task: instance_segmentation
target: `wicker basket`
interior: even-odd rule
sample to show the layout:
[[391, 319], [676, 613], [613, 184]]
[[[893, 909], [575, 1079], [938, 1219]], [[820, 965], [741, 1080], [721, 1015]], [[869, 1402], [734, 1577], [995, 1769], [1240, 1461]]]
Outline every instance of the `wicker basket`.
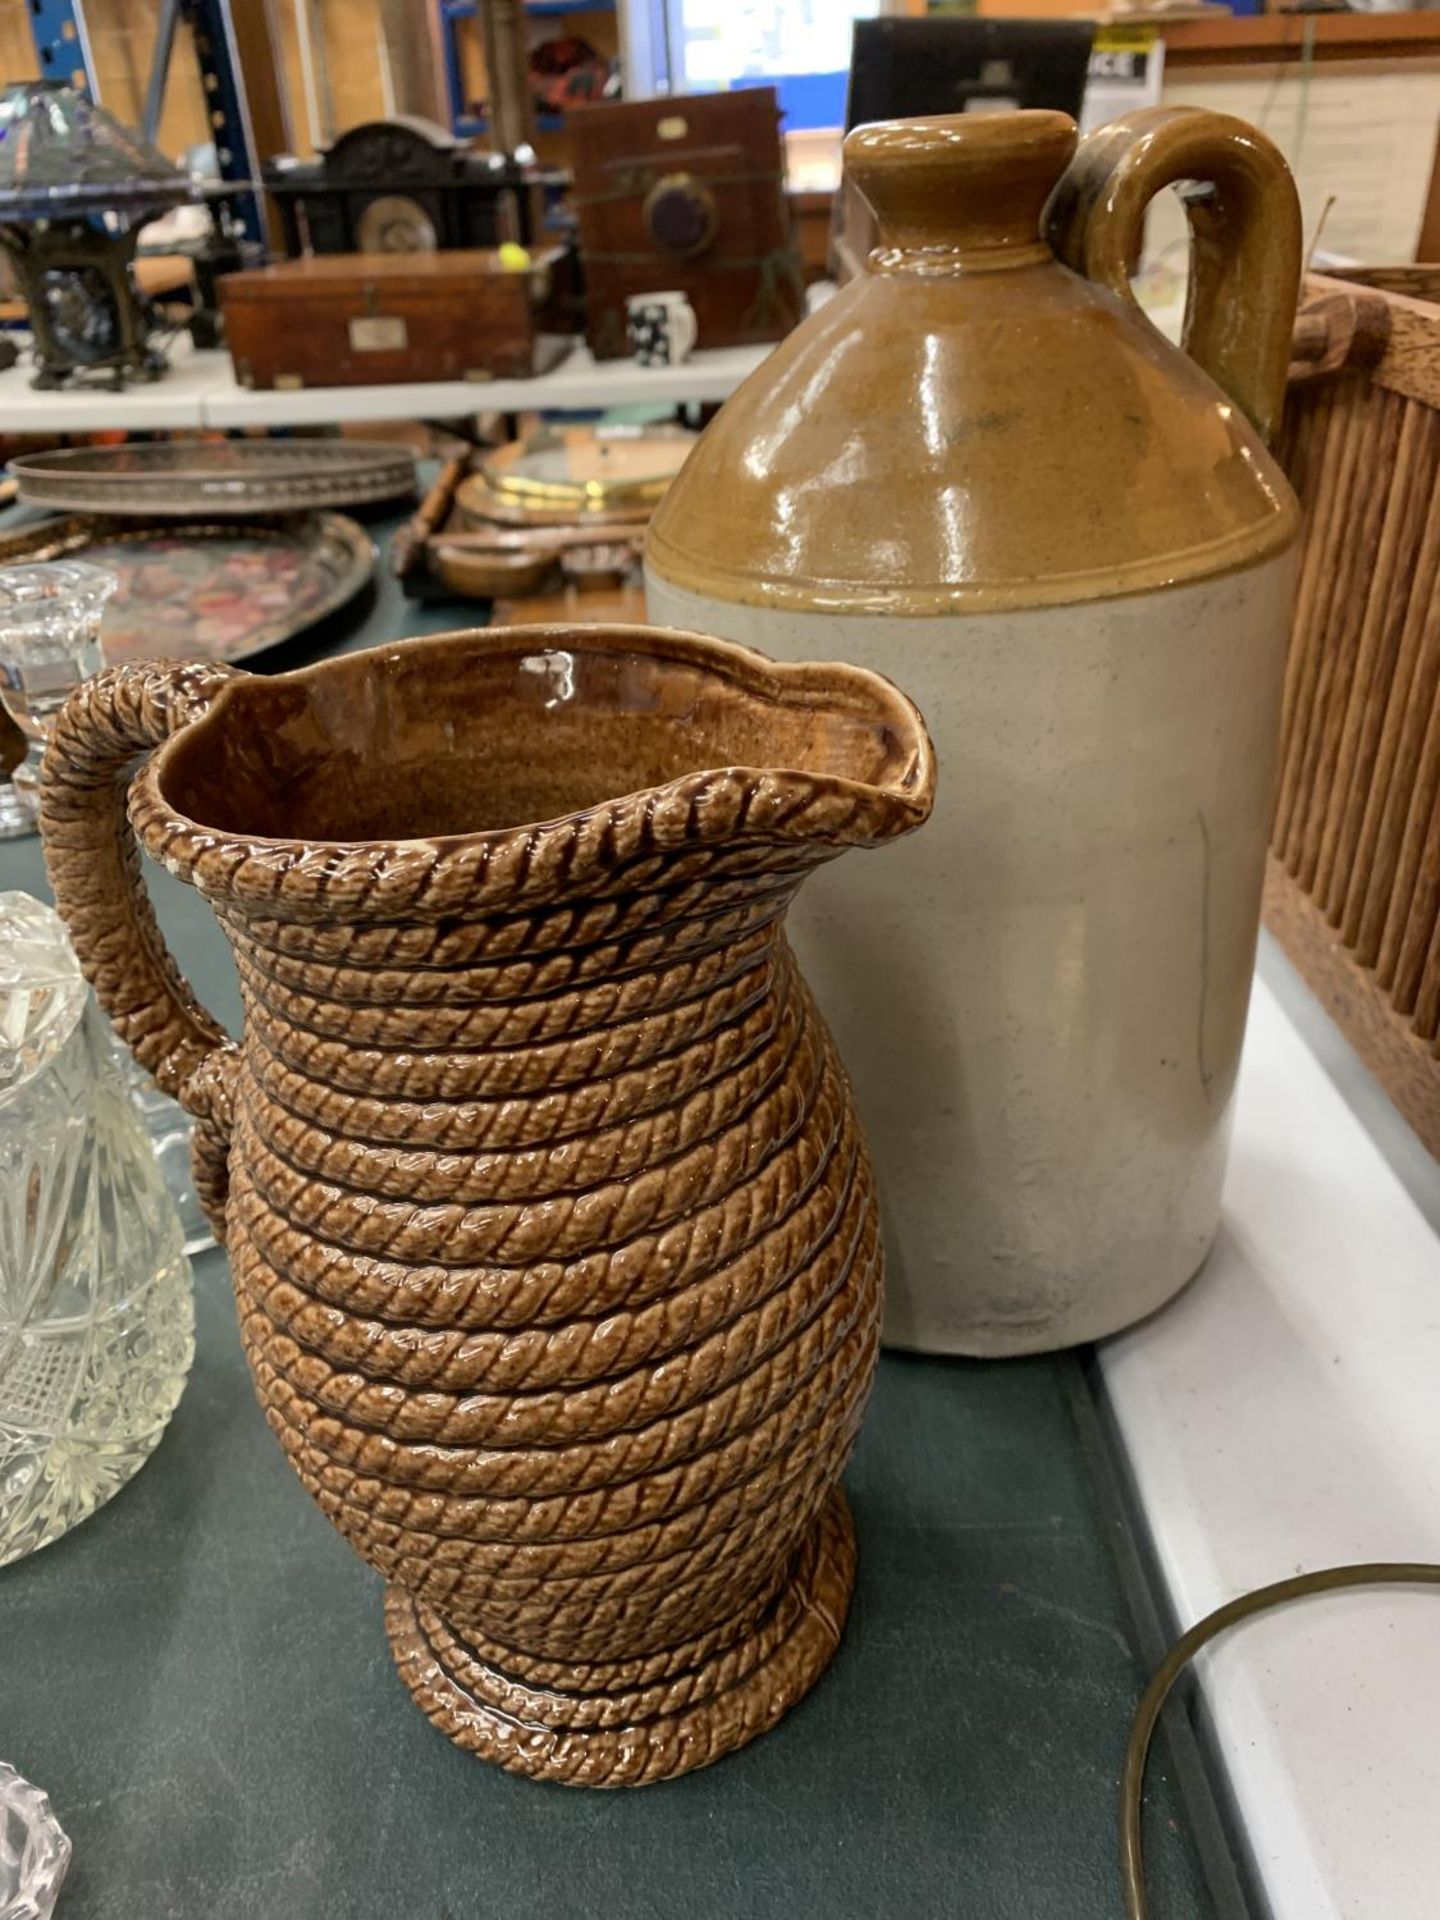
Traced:
[[1431, 1152], [1440, 1154], [1440, 594], [1440, 266], [1416, 266], [1307, 278], [1279, 453], [1306, 510], [1307, 523], [1282, 724], [1281, 771], [1266, 900], [1266, 922]]

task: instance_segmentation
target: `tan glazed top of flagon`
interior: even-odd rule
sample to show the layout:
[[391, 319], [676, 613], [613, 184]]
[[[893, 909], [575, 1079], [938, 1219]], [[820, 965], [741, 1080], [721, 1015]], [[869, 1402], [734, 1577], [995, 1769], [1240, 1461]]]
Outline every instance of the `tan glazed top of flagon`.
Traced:
[[[646, 564], [662, 579], [710, 598], [780, 609], [921, 614], [1077, 601], [1157, 587], [1255, 563], [1294, 538], [1299, 509], [1265, 442], [1279, 415], [1300, 264], [1300, 221], [1293, 182], [1276, 148], [1242, 122], [1203, 111], [1162, 108], [1132, 115], [1077, 144], [1074, 122], [1053, 111], [942, 118], [864, 126], [846, 139], [845, 168], [876, 212], [880, 241], [865, 272], [819, 309], [742, 386], [709, 427], [650, 524]], [[1206, 183], [1188, 199], [1194, 260], [1184, 354], [1165, 340], [1136, 305], [1127, 283], [1149, 198], [1177, 179]]]

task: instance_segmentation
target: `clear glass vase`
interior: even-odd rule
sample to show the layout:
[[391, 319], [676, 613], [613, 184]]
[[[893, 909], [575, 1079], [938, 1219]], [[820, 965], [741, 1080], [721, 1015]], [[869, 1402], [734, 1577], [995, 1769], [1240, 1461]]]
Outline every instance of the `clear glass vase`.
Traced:
[[165, 1185], [179, 1216], [185, 1253], [192, 1256], [214, 1245], [214, 1234], [195, 1189], [191, 1152], [193, 1122], [178, 1102], [164, 1094], [112, 1030], [112, 1045], [125, 1085], [147, 1135]]
[[0, 1565], [44, 1546], [85, 1518], [124, 1485], [154, 1449], [178, 1401], [194, 1354], [191, 1278], [179, 1221], [112, 1047], [57, 914], [25, 894], [0, 893]]
[[26, 739], [26, 758], [11, 772], [11, 781], [22, 802], [33, 806], [46, 733], [70, 692], [104, 665], [99, 627], [106, 603], [119, 585], [114, 573], [82, 562], [58, 561], [0, 569], [0, 703]]
[[[85, 563], [60, 561], [0, 569], [0, 763], [7, 771], [0, 785], [0, 839], [36, 831], [39, 770], [47, 731], [71, 690], [104, 666], [100, 629], [105, 607], [119, 582], [112, 572]], [[125, 1077], [182, 1220], [186, 1252], [195, 1253], [214, 1243], [212, 1233], [194, 1192], [189, 1153], [191, 1122], [177, 1104], [161, 1093], [122, 1047], [118, 1049]], [[23, 756], [17, 763], [14, 749], [23, 741]]]

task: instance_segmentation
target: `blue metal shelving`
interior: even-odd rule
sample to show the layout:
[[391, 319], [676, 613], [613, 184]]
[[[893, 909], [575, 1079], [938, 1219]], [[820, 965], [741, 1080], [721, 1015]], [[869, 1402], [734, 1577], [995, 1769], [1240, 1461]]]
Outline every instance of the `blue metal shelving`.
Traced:
[[[248, 238], [262, 243], [265, 237], [259, 199], [252, 189], [259, 170], [227, 0], [175, 0], [164, 10], [170, 26], [161, 26], [157, 51], [162, 71], [167, 68], [175, 18], [185, 18], [191, 28], [222, 180], [235, 186], [230, 201], [236, 220]], [[30, 25], [43, 76], [62, 80], [93, 95], [93, 64], [81, 0], [28, 0]]]
[[93, 94], [93, 68], [83, 12], [73, 0], [29, 0], [30, 26], [43, 78], [68, 81], [78, 91]]

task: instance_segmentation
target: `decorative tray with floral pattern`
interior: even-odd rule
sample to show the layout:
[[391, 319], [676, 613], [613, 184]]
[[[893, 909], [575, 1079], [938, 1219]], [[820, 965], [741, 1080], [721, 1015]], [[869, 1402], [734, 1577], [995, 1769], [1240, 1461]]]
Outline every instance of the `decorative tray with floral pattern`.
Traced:
[[100, 636], [108, 663], [138, 658], [185, 658], [238, 661], [296, 636], [348, 603], [372, 577], [376, 556], [374, 544], [359, 524], [340, 514], [319, 513], [185, 523], [78, 516], [46, 521], [0, 537], [0, 567], [73, 556], [115, 572], [121, 584], [105, 610]]

